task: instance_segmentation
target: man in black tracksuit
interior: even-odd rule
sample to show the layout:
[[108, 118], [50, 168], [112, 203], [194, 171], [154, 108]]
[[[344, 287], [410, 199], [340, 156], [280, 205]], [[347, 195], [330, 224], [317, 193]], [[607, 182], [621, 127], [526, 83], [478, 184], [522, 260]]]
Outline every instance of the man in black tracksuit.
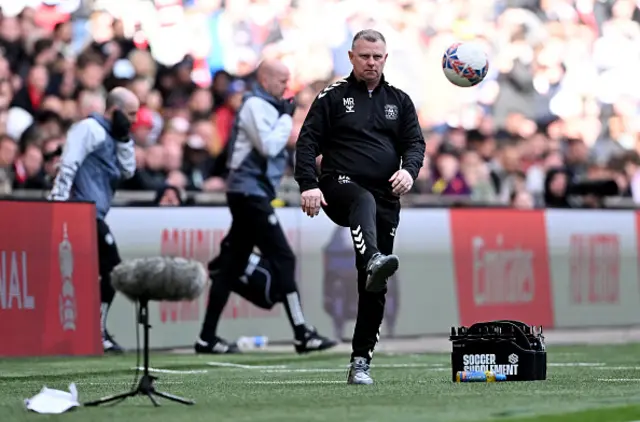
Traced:
[[[383, 316], [387, 280], [399, 267], [398, 256], [392, 255], [394, 238], [399, 221], [400, 208], [399, 197], [410, 190], [424, 161], [425, 143], [413, 103], [407, 94], [384, 81], [383, 70], [387, 55], [385, 38], [378, 31], [364, 30], [355, 35], [349, 56], [354, 69], [349, 77], [325, 88], [314, 101], [302, 127], [296, 146], [295, 178], [300, 187], [302, 210], [311, 217], [316, 216], [322, 207], [335, 224], [350, 228], [355, 248], [359, 295], [358, 312], [352, 343], [351, 368], [347, 379], [349, 384], [372, 384], [369, 368]], [[322, 155], [320, 177], [316, 171], [316, 157]]]

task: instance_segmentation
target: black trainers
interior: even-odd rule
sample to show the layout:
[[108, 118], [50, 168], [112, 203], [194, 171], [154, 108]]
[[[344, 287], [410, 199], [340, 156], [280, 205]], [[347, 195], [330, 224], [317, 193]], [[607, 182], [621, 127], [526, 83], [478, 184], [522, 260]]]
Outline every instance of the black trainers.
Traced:
[[298, 354], [301, 354], [329, 349], [336, 346], [338, 343], [335, 341], [327, 338], [318, 334], [314, 327], [309, 327], [302, 339], [295, 339], [294, 342], [295, 349]]
[[194, 349], [197, 354], [237, 354], [241, 352], [236, 343], [229, 343], [223, 339], [216, 336], [213, 341], [209, 342], [203, 341], [202, 339], [198, 339], [194, 346]]
[[112, 353], [119, 354], [124, 352], [124, 349], [120, 345], [116, 343], [113, 337], [107, 332], [105, 332], [102, 337], [103, 349], [105, 353]]
[[384, 255], [380, 253], [377, 253], [372, 256], [367, 265], [367, 271], [368, 275], [366, 283], [366, 290], [373, 293], [381, 292], [387, 286], [387, 279], [393, 275], [399, 269], [399, 258], [395, 255]]

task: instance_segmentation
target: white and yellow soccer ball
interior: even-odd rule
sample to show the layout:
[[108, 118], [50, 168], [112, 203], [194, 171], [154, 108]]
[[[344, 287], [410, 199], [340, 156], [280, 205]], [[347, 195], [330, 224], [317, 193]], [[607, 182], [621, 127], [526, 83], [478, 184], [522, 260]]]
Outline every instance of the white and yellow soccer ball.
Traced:
[[477, 85], [486, 77], [489, 65], [487, 55], [483, 48], [477, 43], [471, 42], [466, 43], [454, 43], [446, 50], [443, 56], [442, 63], [443, 70], [446, 77], [453, 84], [460, 87], [471, 87]]

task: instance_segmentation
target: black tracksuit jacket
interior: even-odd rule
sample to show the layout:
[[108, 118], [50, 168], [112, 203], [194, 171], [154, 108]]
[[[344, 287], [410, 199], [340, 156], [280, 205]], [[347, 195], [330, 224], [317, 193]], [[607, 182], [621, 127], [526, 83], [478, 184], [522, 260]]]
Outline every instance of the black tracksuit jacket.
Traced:
[[391, 195], [391, 185], [387, 180], [401, 168], [406, 169], [415, 180], [423, 163], [425, 151], [425, 143], [412, 100], [405, 92], [387, 83], [383, 76], [379, 85], [369, 94], [365, 83], [357, 80], [352, 73], [349, 77], [326, 87], [314, 100], [302, 127], [296, 145], [295, 169], [294, 176], [302, 192], [319, 187], [315, 161], [318, 155], [322, 155], [320, 178], [326, 175], [345, 175], [364, 187], [386, 196]]

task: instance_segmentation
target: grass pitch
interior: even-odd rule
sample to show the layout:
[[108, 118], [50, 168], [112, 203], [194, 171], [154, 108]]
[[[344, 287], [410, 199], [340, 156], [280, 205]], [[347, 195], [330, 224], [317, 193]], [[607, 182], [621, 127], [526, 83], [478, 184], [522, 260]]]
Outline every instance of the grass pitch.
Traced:
[[625, 422], [640, 421], [640, 343], [620, 346], [600, 346], [548, 347], [548, 381], [534, 382], [453, 384], [450, 380], [449, 356], [445, 354], [376, 355], [372, 371], [376, 384], [372, 386], [349, 386], [345, 384], [347, 355], [328, 353], [305, 356], [265, 353], [219, 357], [154, 353], [151, 358], [152, 368], [161, 370], [156, 386], [160, 390], [196, 400], [196, 406], [186, 406], [159, 399], [162, 407], [154, 408], [146, 397], [137, 397], [113, 406], [79, 409], [63, 415], [38, 415], [25, 411], [23, 400], [36, 394], [44, 386], [66, 390], [69, 383], [76, 382], [82, 402], [131, 389], [133, 381], [136, 354], [113, 357], [90, 358], [0, 359], [0, 422], [28, 421], [109, 422], [116, 420], [127, 422], [209, 422], [219, 420], [248, 421], [316, 421], [403, 422], [424, 421], [451, 422], [464, 421]]

